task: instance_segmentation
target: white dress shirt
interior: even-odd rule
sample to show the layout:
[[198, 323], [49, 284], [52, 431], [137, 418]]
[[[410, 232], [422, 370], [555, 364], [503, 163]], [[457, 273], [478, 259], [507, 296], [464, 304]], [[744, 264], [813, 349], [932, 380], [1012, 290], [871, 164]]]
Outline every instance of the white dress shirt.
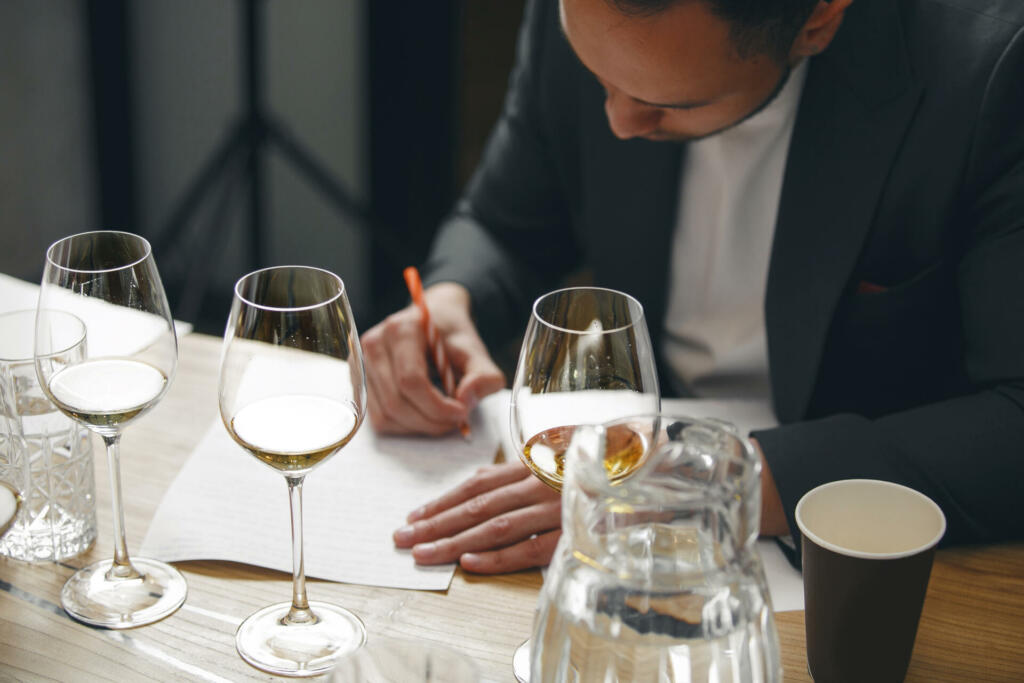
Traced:
[[675, 233], [673, 238], [663, 347], [679, 393], [705, 398], [742, 398], [762, 400], [770, 405], [771, 397], [764, 315], [764, 301], [769, 260], [790, 140], [807, 69], [805, 60], [794, 69], [784, 87], [766, 108], [741, 123], [720, 133], [688, 144], [685, 149]]

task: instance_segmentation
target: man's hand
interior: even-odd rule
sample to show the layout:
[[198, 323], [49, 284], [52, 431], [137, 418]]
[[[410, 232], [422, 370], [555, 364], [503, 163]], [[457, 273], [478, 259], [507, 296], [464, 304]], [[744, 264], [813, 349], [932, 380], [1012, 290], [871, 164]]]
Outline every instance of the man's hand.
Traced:
[[420, 564], [440, 564], [458, 561], [465, 570], [478, 573], [494, 574], [548, 565], [561, 532], [561, 496], [531, 474], [523, 464], [517, 462], [481, 468], [475, 475], [444, 495], [411, 513], [407, 519], [409, 524], [395, 531], [393, 537], [396, 547], [411, 548], [415, 561]]
[[761, 536], [785, 536], [790, 534], [788, 524], [782, 502], [772, 474], [759, 443], [756, 439], [750, 438], [751, 442], [762, 463], [761, 484], [761, 509], [760, 530]]
[[430, 356], [419, 310], [411, 305], [395, 313], [361, 336], [368, 384], [368, 406], [370, 421], [376, 431], [386, 433], [439, 435], [450, 431], [464, 421], [479, 399], [504, 387], [506, 378], [488, 354], [471, 318], [469, 294], [465, 288], [455, 283], [440, 283], [425, 290], [424, 294], [428, 308], [455, 374], [457, 383], [455, 397], [447, 396], [430, 381]]
[[[531, 474], [523, 464], [516, 462], [481, 468], [475, 475], [444, 495], [409, 514], [406, 525], [393, 533], [393, 541], [398, 548], [411, 548], [415, 562], [422, 564], [440, 564], [458, 561], [465, 570], [478, 573], [495, 574], [548, 565], [561, 533], [561, 496]], [[785, 535], [789, 532], [778, 491], [758, 445], [754, 440], [755, 448], [763, 461], [761, 534], [768, 536]]]

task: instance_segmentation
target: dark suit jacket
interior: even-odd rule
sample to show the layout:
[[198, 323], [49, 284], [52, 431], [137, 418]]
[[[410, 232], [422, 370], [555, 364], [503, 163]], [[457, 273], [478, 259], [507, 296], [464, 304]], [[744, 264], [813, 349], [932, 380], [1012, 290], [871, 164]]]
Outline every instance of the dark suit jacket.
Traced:
[[[948, 518], [947, 543], [1024, 538], [1024, 510], [1018, 488], [1024, 480], [1024, 3], [1019, 0], [855, 0], [830, 48], [811, 61], [792, 137], [772, 251], [765, 307], [774, 407], [782, 426], [756, 434], [774, 475], [793, 531], [795, 503], [804, 492], [828, 480], [859, 477], [887, 479], [912, 486], [938, 501]], [[559, 29], [556, 1], [535, 0], [527, 8], [505, 107], [474, 178], [434, 245], [428, 281], [455, 280], [469, 287], [478, 323], [489, 341], [524, 329], [532, 299], [581, 262], [590, 266], [597, 284], [630, 292], [644, 304], [654, 343], [662, 335], [668, 267], [683, 145], [613, 138], [605, 118], [602, 89], [575, 57]]]

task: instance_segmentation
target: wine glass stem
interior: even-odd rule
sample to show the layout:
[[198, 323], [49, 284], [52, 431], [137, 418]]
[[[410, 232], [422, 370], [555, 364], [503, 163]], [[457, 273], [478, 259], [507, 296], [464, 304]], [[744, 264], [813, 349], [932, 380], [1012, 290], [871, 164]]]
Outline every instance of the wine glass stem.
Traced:
[[317, 623], [318, 619], [309, 607], [305, 586], [303, 543], [302, 497], [302, 487], [304, 476], [286, 477], [288, 484], [291, 513], [293, 552], [293, 593], [292, 606], [283, 621], [286, 623], [301, 624]]
[[107, 579], [136, 579], [142, 575], [132, 566], [127, 551], [121, 485], [119, 451], [120, 433], [110, 436], [102, 436], [103, 440], [106, 447], [114, 526], [114, 537], [115, 543], [113, 563], [107, 573]]

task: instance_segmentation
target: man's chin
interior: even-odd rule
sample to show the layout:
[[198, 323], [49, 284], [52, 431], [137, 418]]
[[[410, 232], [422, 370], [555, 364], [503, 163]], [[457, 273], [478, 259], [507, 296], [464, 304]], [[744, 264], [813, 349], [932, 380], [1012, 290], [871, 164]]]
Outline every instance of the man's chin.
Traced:
[[640, 137], [645, 140], [653, 142], [687, 142], [690, 138], [686, 136], [681, 136], [673, 134], [659, 133], [654, 133], [650, 134], [646, 134]]
[[719, 131], [706, 134], [690, 134], [673, 132], [659, 131], [650, 133], [640, 136], [643, 139], [653, 142], [678, 143], [685, 143], [704, 138]]
[[719, 129], [704, 133], [694, 134], [662, 132], [651, 133], [641, 136], [642, 138], [652, 142], [679, 143], [687, 143], [702, 140], [711, 137], [731, 128], [732, 124]]

